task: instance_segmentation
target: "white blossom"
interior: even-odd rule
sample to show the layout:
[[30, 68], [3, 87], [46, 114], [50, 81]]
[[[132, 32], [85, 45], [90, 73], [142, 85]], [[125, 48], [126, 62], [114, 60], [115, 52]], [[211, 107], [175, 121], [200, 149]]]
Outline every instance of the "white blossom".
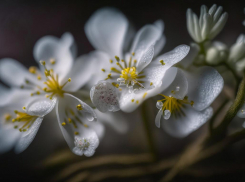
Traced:
[[[169, 52], [156, 57], [156, 56], [164, 46], [165, 38], [163, 34], [162, 34], [164, 26], [162, 21], [158, 21], [151, 25], [147, 25], [140, 29], [135, 35], [132, 33], [131, 28], [128, 21], [124, 15], [116, 9], [108, 8], [103, 8], [94, 13], [85, 26], [85, 32], [92, 45], [98, 50], [92, 53], [97, 61], [97, 66], [98, 70], [94, 78], [98, 83], [91, 88], [91, 99], [96, 107], [102, 112], [122, 110], [126, 112], [130, 112], [137, 108], [144, 100], [159, 93], [168, 85], [171, 80], [171, 77], [168, 82], [163, 82], [161, 81], [166, 71], [172, 66], [184, 58], [187, 54], [189, 50], [189, 46], [181, 45]], [[133, 34], [134, 38], [130, 49], [126, 49], [125, 41], [129, 43]]]
[[206, 40], [212, 40], [223, 28], [224, 27], [228, 17], [228, 15], [226, 12], [222, 14], [223, 9], [220, 5], [218, 8], [216, 4], [214, 4], [208, 11], [208, 8], [204, 5], [202, 5], [199, 20], [196, 14], [192, 12], [191, 8], [187, 10], [187, 28], [190, 35], [195, 42], [200, 43]]

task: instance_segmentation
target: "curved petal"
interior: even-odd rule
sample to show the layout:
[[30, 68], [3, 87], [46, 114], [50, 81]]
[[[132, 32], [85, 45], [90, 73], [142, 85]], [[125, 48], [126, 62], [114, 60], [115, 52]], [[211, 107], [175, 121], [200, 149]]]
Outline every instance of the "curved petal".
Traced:
[[113, 111], [117, 111], [120, 109], [118, 100], [119, 98], [119, 90], [115, 87], [112, 84], [112, 83], [105, 81], [100, 81], [100, 82], [93, 86], [90, 91], [90, 97], [92, 101], [96, 108], [102, 112]]
[[46, 115], [53, 110], [54, 107], [57, 101], [57, 98], [54, 98], [51, 100], [47, 98], [38, 98], [34, 100], [28, 104], [26, 108], [26, 112], [30, 115], [38, 116], [42, 117]]
[[224, 85], [224, 81], [221, 75], [214, 68], [204, 66], [206, 67], [197, 68], [190, 73], [184, 72], [186, 73], [186, 77], [188, 81], [188, 94], [189, 100], [195, 101], [194, 102], [193, 108], [199, 111], [200, 111], [206, 108], [211, 105], [211, 104], [220, 93], [222, 90]]
[[129, 127], [126, 119], [123, 113], [119, 111], [117, 112], [112, 113], [108, 112], [109, 113], [103, 113], [98, 110], [95, 110], [96, 113], [101, 122], [102, 122], [109, 125], [110, 126], [118, 132], [121, 133], [126, 133], [128, 131], [128, 127]]
[[92, 57], [91, 54], [87, 54], [87, 55], [80, 56], [75, 62], [71, 70], [63, 81], [67, 81], [68, 78], [71, 78], [71, 82], [65, 86], [65, 90], [70, 92], [74, 92], [81, 88], [83, 86], [89, 81], [90, 81], [92, 75], [96, 73], [96, 68], [98, 64], [98, 60], [95, 60], [93, 55]]
[[[57, 106], [56, 107], [56, 111], [58, 122], [64, 137], [68, 145], [73, 152], [77, 155], [82, 155], [84, 154], [88, 156], [93, 155], [94, 151], [97, 147], [99, 143], [98, 137], [93, 129], [90, 125], [91, 121], [95, 121], [96, 119], [95, 113], [94, 113], [93, 109], [88, 106], [88, 105], [77, 98], [69, 94], [65, 94], [63, 98], [58, 100]], [[92, 149], [90, 150], [88, 146], [89, 151], [85, 154], [86, 150], [84, 148], [84, 150], [78, 147], [79, 141], [83, 143], [84, 139], [88, 140], [91, 144]]]
[[182, 116], [175, 118], [172, 116], [167, 120], [163, 120], [163, 128], [166, 132], [172, 136], [180, 138], [184, 137], [188, 135], [199, 128], [210, 119], [213, 113], [213, 109], [210, 107], [200, 112], [201, 111], [197, 111], [191, 108], [191, 106], [187, 106], [184, 110], [185, 116]]
[[162, 108], [161, 110], [160, 108], [156, 116], [155, 120], [155, 124], [159, 129], [160, 127], [160, 123], [163, 112]]
[[[145, 75], [146, 75], [146, 79], [153, 83], [153, 85], [157, 86], [161, 85], [165, 72], [172, 66], [182, 60], [188, 53], [190, 48], [186, 45], [180, 45], [171, 51], [160, 56], [153, 61], [147, 68], [143, 70]], [[163, 62], [158, 62], [161, 61]]]
[[[74, 40], [73, 36], [69, 33], [64, 33], [60, 39], [59, 39], [53, 36], [45, 36], [38, 40], [34, 47], [34, 57], [38, 63], [38, 65], [40, 60], [46, 61], [46, 67], [49, 69], [53, 69], [55, 73], [59, 75], [60, 79], [63, 79], [69, 72], [73, 64], [73, 59], [74, 49], [73, 51], [74, 44]], [[54, 64], [51, 63], [50, 59], [52, 59], [56, 60]]]
[[85, 32], [91, 44], [97, 49], [101, 51], [103, 51], [113, 56], [117, 55], [118, 56], [122, 56], [123, 46], [124, 41], [126, 34], [127, 33], [129, 24], [127, 18], [118, 10], [114, 8], [103, 8], [98, 10], [92, 15], [88, 21], [85, 26]]
[[191, 43], [190, 46], [190, 50], [186, 57], [184, 58], [183, 59], [181, 62], [179, 62], [180, 65], [185, 68], [189, 67], [191, 65], [198, 54], [198, 53], [200, 50], [199, 46], [195, 43]]
[[15, 60], [10, 58], [5, 58], [0, 60], [0, 78], [2, 81], [10, 86], [14, 86], [19, 87], [25, 83], [26, 79], [29, 80], [33, 81], [31, 82], [37, 83], [37, 80], [34, 75], [31, 74], [22, 64]]
[[16, 146], [15, 147], [15, 151], [16, 153], [20, 153], [24, 151], [31, 143], [34, 139], [42, 122], [43, 118], [42, 117], [38, 117], [40, 118], [37, 118], [29, 129], [25, 132], [23, 132]]
[[[164, 34], [162, 34], [161, 37], [156, 43], [154, 47], [154, 56], [157, 56], [162, 50], [166, 43], [166, 38]], [[164, 29], [164, 22], [162, 20], [158, 20], [154, 22], [154, 24], [159, 30], [159, 31], [163, 33]]]

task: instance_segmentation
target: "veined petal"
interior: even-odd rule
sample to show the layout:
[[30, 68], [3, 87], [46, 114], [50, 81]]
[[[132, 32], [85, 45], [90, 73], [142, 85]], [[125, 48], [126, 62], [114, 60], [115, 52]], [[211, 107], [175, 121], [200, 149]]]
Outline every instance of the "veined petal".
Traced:
[[215, 68], [204, 66], [206, 67], [196, 68], [190, 73], [185, 72], [186, 77], [188, 81], [188, 99], [194, 101], [194, 103], [193, 108], [199, 111], [201, 111], [209, 106], [215, 99], [220, 93], [222, 90], [224, 85], [224, 81], [220, 74], [214, 69]]
[[146, 79], [153, 83], [156, 87], [157, 86], [161, 85], [165, 72], [172, 66], [182, 60], [188, 53], [190, 49], [189, 46], [185, 45], [180, 45], [171, 51], [160, 56], [153, 61], [150, 66], [143, 70], [145, 75], [146, 75]]
[[[94, 154], [95, 150], [98, 146], [99, 140], [94, 130], [90, 125], [91, 121], [95, 121], [97, 117], [96, 116], [92, 108], [88, 106], [88, 105], [77, 98], [69, 94], [65, 94], [63, 98], [58, 100], [58, 103], [56, 107], [56, 111], [58, 122], [64, 137], [68, 145], [73, 152], [77, 155], [82, 155], [91, 156]], [[86, 139], [89, 143], [87, 147], [80, 146], [78, 142], [80, 141], [81, 145], [85, 142]]]
[[119, 100], [119, 90], [115, 87], [110, 82], [106, 81], [100, 81], [100, 82], [93, 86], [90, 91], [90, 96], [93, 103], [96, 107], [96, 108], [102, 112], [113, 111], [113, 112], [116, 111], [120, 110], [119, 105], [118, 98]]
[[57, 101], [57, 99], [56, 97], [51, 100], [47, 98], [42, 98], [44, 97], [40, 98], [40, 97], [36, 99], [29, 103], [26, 108], [26, 112], [30, 115], [33, 115], [42, 117], [46, 115], [53, 110], [54, 107]]
[[185, 137], [191, 133], [199, 128], [210, 119], [213, 113], [213, 109], [210, 107], [202, 111], [197, 111], [193, 109], [192, 108], [191, 106], [187, 106], [187, 107], [183, 109], [185, 116], [181, 116], [176, 118], [173, 116], [172, 116], [167, 120], [162, 120], [163, 122], [163, 129], [169, 134], [174, 137], [176, 137], [180, 138]]
[[4, 82], [10, 86], [14, 86], [19, 87], [23, 84], [24, 84], [26, 79], [31, 81], [35, 83], [37, 83], [37, 79], [30, 73], [29, 72], [22, 64], [15, 60], [10, 58], [5, 58], [0, 60], [0, 79]]
[[43, 118], [42, 117], [38, 117], [34, 122], [30, 128], [25, 132], [22, 133], [20, 138], [15, 147], [15, 151], [16, 153], [20, 153], [24, 151], [31, 143], [34, 139], [42, 122]]
[[126, 133], [128, 130], [128, 124], [126, 119], [123, 113], [120, 111], [112, 113], [111, 112], [103, 113], [98, 110], [95, 110], [96, 113], [101, 122], [102, 122], [110, 126], [118, 132], [121, 133]]
[[127, 18], [118, 10], [114, 8], [103, 8], [98, 10], [92, 15], [88, 21], [85, 26], [85, 32], [89, 40], [93, 46], [97, 49], [101, 51], [103, 51], [113, 56], [115, 55], [120, 56], [122, 56], [123, 47], [124, 39], [128, 30], [129, 23], [128, 22]]
[[[59, 39], [53, 36], [45, 36], [38, 40], [34, 47], [34, 57], [38, 63], [40, 65], [39, 61], [41, 60], [46, 61], [46, 63], [47, 67], [53, 69], [56, 74], [58, 74], [60, 79], [63, 79], [69, 72], [73, 64], [74, 48], [74, 40], [73, 36], [69, 33], [64, 33], [60, 39]], [[52, 61], [56, 61], [55, 62], [54, 64], [52, 64]]]

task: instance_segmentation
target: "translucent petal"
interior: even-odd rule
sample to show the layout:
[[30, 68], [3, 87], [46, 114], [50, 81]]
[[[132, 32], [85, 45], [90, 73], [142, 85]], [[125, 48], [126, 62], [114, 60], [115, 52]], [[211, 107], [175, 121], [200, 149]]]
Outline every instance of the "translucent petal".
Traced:
[[[74, 40], [73, 36], [69, 33], [64, 33], [60, 39], [56, 38], [58, 37], [50, 36], [45, 36], [38, 40], [34, 47], [34, 57], [40, 66], [39, 60], [40, 61], [41, 60], [46, 61], [46, 65], [48, 69], [53, 69], [56, 74], [58, 74], [60, 79], [62, 80], [69, 72], [72, 67], [73, 63], [73, 56], [74, 51], [72, 49], [74, 46]], [[52, 59], [56, 60], [55, 61], [55, 64], [51, 64], [50, 60]]]
[[0, 60], [0, 79], [4, 82], [10, 86], [14, 86], [19, 87], [24, 84], [26, 79], [30, 80], [35, 83], [37, 83], [37, 80], [35, 76], [30, 73], [29, 72], [22, 64], [15, 60], [10, 58], [5, 58]]
[[137, 65], [137, 71], [140, 72], [148, 65], [149, 65], [152, 60], [152, 59], [154, 55], [154, 46], [150, 46], [148, 50], [145, 52], [143, 54]]
[[23, 132], [16, 146], [15, 147], [15, 151], [16, 153], [20, 153], [24, 151], [31, 143], [34, 139], [42, 122], [43, 118], [42, 117], [38, 117], [40, 118], [37, 118], [29, 129], [25, 132]]
[[157, 114], [155, 120], [155, 124], [159, 129], [160, 127], [161, 118], [163, 114], [163, 110], [161, 109], [160, 109]]
[[112, 83], [105, 81], [101, 81], [91, 88], [90, 95], [92, 101], [96, 108], [102, 112], [113, 111], [113, 112], [116, 111], [120, 110], [119, 105], [118, 98], [119, 100], [119, 90], [115, 87], [112, 84]]
[[195, 68], [195, 70], [192, 70], [191, 73], [187, 73], [185, 74], [187, 78], [188, 82], [188, 100], [190, 100], [194, 101], [194, 103], [193, 108], [200, 111], [208, 107], [212, 103], [222, 90], [224, 85], [224, 81], [220, 74], [213, 68], [211, 67], [205, 67], [207, 66], [199, 68]]
[[186, 116], [181, 116], [176, 118], [173, 116], [172, 116], [167, 120], [163, 120], [163, 129], [169, 134], [174, 137], [176, 137], [180, 138], [185, 137], [191, 133], [199, 128], [210, 119], [213, 113], [213, 111], [211, 107], [208, 108], [200, 112], [200, 111], [193, 110], [191, 106], [188, 106], [184, 109], [183, 110]]
[[30, 115], [33, 115], [42, 117], [46, 115], [53, 110], [54, 107], [57, 101], [57, 98], [54, 98], [51, 100], [47, 98], [41, 97], [43, 98], [38, 98], [29, 103], [26, 108], [26, 112]]
[[98, 50], [103, 51], [107, 53], [112, 56], [122, 56], [123, 47], [124, 39], [128, 30], [129, 23], [128, 22], [127, 18], [118, 10], [114, 8], [101, 8], [94, 13], [87, 22], [85, 26], [85, 32], [91, 44]]

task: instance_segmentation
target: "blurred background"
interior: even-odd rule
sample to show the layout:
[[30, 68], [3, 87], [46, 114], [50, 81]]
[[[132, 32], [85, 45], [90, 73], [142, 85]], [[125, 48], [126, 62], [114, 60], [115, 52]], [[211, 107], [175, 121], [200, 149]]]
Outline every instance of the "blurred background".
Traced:
[[[165, 23], [165, 27], [164, 34], [166, 35], [167, 41], [163, 51], [165, 52], [169, 51], [179, 44], [189, 44], [191, 40], [186, 28], [186, 10], [190, 8], [199, 15], [201, 5], [204, 4], [209, 7], [215, 3], [222, 6], [229, 15], [228, 21], [224, 29], [215, 39], [223, 42], [230, 46], [235, 42], [239, 34], [244, 33], [245, 29], [242, 23], [245, 18], [244, 9], [245, 5], [245, 1], [194, 1], [183, 0], [167, 1], [124, 1], [119, 0], [91, 1], [85, 1], [81, 0], [73, 1], [65, 1], [49, 0], [35, 1], [2, 0], [0, 3], [0, 58], [10, 57], [19, 61], [28, 67], [36, 64], [33, 57], [33, 47], [37, 40], [43, 36], [48, 35], [53, 35], [59, 37], [65, 32], [71, 32], [73, 35], [77, 44], [78, 52], [78, 56], [84, 54], [89, 53], [93, 49], [86, 37], [84, 31], [84, 25], [93, 12], [102, 7], [107, 6], [115, 7], [122, 11], [133, 24], [137, 30], [146, 24], [152, 23], [158, 19], [163, 19]], [[55, 116], [50, 114], [53, 119], [45, 120], [44, 121], [35, 139], [28, 149], [17, 156], [13, 151], [0, 156], [0, 181], [46, 181], [50, 176], [55, 175], [58, 169], [52, 169], [44, 164], [47, 157], [54, 156], [58, 153], [64, 151], [70, 151], [61, 133]], [[208, 168], [213, 167], [212, 170], [219, 172], [203, 175], [198, 173], [192, 174], [183, 174], [178, 176], [174, 181], [241, 181], [245, 180], [244, 169], [245, 171], [245, 143], [240, 143], [222, 153], [202, 162], [199, 166]], [[107, 126], [104, 138], [102, 139], [94, 157], [100, 157], [115, 154], [140, 154], [148, 152], [146, 136], [142, 124], [140, 112], [136, 111], [126, 115], [129, 126], [129, 131], [125, 134], [120, 134], [111, 128]], [[168, 135], [161, 129], [155, 127], [154, 120], [156, 109], [149, 110], [152, 120], [150, 127], [154, 135], [154, 139], [158, 154], [161, 159], [167, 159], [172, 156], [181, 152], [187, 144], [205, 130], [205, 126], [183, 139], [175, 139]], [[132, 181], [155, 181], [161, 178], [162, 174], [158, 174], [160, 173], [127, 180]], [[88, 159], [85, 157], [77, 157], [70, 152], [71, 161], [69, 163]], [[220, 166], [224, 167], [227, 172], [220, 172]], [[125, 179], [118, 180], [108, 179], [108, 181], [125, 181]], [[149, 103], [154, 108], [155, 103]]]

